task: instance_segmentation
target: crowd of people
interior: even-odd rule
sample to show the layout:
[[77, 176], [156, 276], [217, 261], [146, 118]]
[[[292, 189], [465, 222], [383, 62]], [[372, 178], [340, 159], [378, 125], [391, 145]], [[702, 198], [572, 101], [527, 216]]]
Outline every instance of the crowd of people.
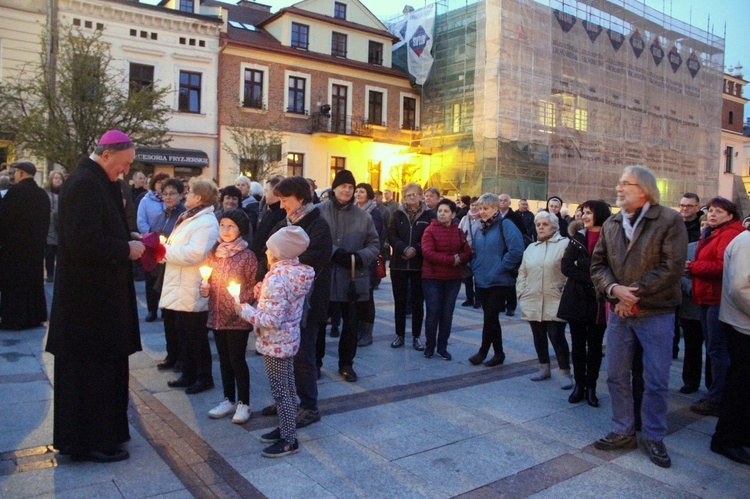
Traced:
[[[255, 352], [263, 357], [274, 400], [261, 414], [279, 416], [278, 428], [262, 436], [264, 457], [278, 457], [298, 452], [296, 430], [319, 421], [317, 380], [321, 377], [328, 323], [338, 342], [338, 373], [347, 383], [359, 380], [354, 366], [358, 348], [371, 347], [376, 313], [374, 294], [389, 266], [396, 326], [390, 348], [404, 348], [409, 320], [412, 347], [427, 358], [454, 359], [448, 349], [455, 306], [463, 282], [466, 293], [462, 306], [482, 309], [483, 322], [479, 350], [467, 359], [471, 365], [495, 368], [505, 363], [500, 313], [528, 322], [539, 366], [530, 379], [538, 383], [553, 377], [550, 343], [558, 366], [553, 374], [571, 404], [600, 405], [597, 388], [606, 336], [607, 385], [612, 407], [613, 430], [594, 444], [601, 450], [636, 448], [636, 431], [641, 432], [641, 446], [655, 465], [672, 465], [665, 445], [669, 370], [684, 337], [683, 395], [697, 392], [703, 378], [708, 394], [690, 407], [696, 414], [719, 416], [710, 449], [735, 461], [750, 465], [748, 373], [750, 362], [750, 236], [735, 204], [719, 196], [702, 205], [696, 193], [684, 193], [677, 211], [662, 205], [654, 174], [643, 166], [626, 167], [616, 185], [617, 213], [603, 200], [585, 200], [570, 217], [561, 196], [551, 196], [536, 214], [522, 198], [514, 211], [510, 195], [489, 193], [453, 201], [415, 183], [403, 185], [399, 203], [391, 190], [377, 191], [345, 169], [337, 172], [330, 189], [319, 193], [312, 179], [276, 176], [261, 185], [242, 176], [220, 190], [212, 180], [171, 178], [166, 174], [133, 174], [131, 186], [122, 180], [134, 157], [132, 141], [123, 133], [110, 130], [68, 178], [59, 171], [51, 171], [44, 189], [37, 187], [33, 163], [13, 163], [15, 184], [0, 201], [0, 315], [4, 329], [35, 328], [48, 319], [42, 281], [55, 282], [47, 350], [55, 356], [55, 447], [76, 459], [108, 462], [127, 458], [127, 356], [141, 349], [133, 275], [143, 270], [148, 322], [163, 320], [166, 356], [154, 367], [180, 374], [166, 383], [191, 395], [214, 389], [209, 332], [214, 334], [224, 397], [207, 415], [242, 425], [252, 417], [250, 373], [245, 355], [251, 331], [255, 333]], [[148, 265], [156, 252], [150, 238], [158, 236], [163, 251]]]

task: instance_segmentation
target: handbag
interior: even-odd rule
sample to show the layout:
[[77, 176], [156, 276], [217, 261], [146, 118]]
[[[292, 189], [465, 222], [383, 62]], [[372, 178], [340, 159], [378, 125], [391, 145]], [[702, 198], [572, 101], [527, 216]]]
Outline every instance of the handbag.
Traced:
[[375, 274], [378, 279], [384, 279], [386, 276], [386, 261], [382, 255], [377, 255], [375, 262]]

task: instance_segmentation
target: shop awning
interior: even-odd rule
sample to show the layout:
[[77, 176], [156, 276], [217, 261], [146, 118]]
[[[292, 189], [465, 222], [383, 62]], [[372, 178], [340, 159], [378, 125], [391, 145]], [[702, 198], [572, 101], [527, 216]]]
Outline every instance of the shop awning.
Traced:
[[138, 147], [136, 151], [135, 161], [145, 163], [203, 168], [209, 165], [209, 159], [206, 153], [200, 150], [184, 149], [156, 148], [152, 148]]

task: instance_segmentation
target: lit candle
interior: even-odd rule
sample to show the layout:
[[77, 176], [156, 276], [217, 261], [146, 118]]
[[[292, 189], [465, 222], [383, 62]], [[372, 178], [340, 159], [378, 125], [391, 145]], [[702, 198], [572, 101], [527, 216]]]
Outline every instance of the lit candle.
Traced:
[[210, 278], [213, 269], [209, 266], [201, 266], [199, 269], [200, 274], [203, 280], [202, 284], [204, 285], [204, 286], [208, 284], [208, 279]]
[[231, 281], [227, 288], [230, 294], [235, 300], [238, 303], [240, 303], [239, 295], [240, 295], [241, 288], [241, 284]]

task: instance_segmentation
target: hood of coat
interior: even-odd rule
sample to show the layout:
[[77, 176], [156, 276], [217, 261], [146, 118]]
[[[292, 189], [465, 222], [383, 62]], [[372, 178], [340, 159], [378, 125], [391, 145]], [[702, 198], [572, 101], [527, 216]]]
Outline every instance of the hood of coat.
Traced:
[[[418, 220], [428, 209], [425, 203], [421, 201], [420, 202], [420, 208], [415, 219], [416, 220]], [[403, 204], [399, 204], [397, 210], [397, 211], [401, 211], [404, 215], [406, 215], [408, 220], [408, 214], [405, 209]]]

